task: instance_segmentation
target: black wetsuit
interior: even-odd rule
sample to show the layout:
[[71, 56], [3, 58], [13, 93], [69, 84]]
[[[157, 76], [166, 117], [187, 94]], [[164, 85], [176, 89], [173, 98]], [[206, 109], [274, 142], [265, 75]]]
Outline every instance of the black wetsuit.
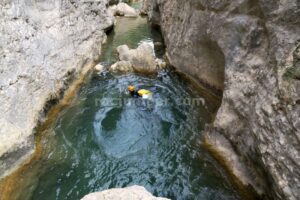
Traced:
[[136, 98], [140, 97], [137, 90], [133, 90], [135, 91], [130, 91], [130, 95], [135, 98]]

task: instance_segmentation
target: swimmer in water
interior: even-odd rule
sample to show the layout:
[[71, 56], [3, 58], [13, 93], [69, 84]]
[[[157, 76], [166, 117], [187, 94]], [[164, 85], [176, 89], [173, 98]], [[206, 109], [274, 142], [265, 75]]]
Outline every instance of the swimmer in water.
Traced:
[[148, 99], [152, 94], [152, 92], [148, 90], [144, 89], [142, 89], [136, 90], [134, 86], [130, 85], [128, 87], [128, 91], [129, 91], [131, 96], [136, 98], [141, 97], [145, 99]]

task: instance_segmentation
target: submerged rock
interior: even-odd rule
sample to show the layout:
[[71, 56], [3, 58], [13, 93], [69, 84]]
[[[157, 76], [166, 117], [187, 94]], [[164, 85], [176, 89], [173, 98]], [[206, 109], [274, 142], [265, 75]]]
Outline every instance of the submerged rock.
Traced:
[[143, 187], [139, 186], [130, 186], [132, 187], [114, 189], [104, 190], [106, 191], [92, 193], [87, 195], [80, 200], [170, 200], [166, 198], [156, 197], [155, 197], [150, 193]]
[[105, 31], [113, 25], [113, 16], [108, 13], [106, 7], [107, 0], [91, 2], [77, 1], [72, 3], [68, 0], [62, 4], [57, 4], [52, 1], [32, 1], [28, 3], [16, 0], [9, 0], [0, 3], [0, 30], [1, 34], [0, 47], [0, 127], [0, 178], [27, 158], [33, 152], [34, 146], [34, 129], [38, 124], [44, 120], [45, 116], [51, 105], [61, 98], [68, 85], [77, 77], [81, 74], [83, 68], [88, 68], [93, 66], [99, 57], [101, 50], [100, 45], [105, 37]]
[[[298, 53], [294, 51], [300, 38], [300, 13], [298, 1], [267, 1], [261, 0], [253, 1], [243, 0], [225, 1], [213, 0], [209, 1], [179, 0], [144, 0], [144, 8], [153, 24], [160, 26], [165, 41], [167, 54], [171, 65], [175, 66], [178, 70], [188, 75], [200, 84], [217, 89], [221, 95], [223, 91], [223, 100], [212, 127], [207, 131], [206, 140], [221, 154], [225, 155], [224, 159], [235, 174], [245, 185], [250, 185], [268, 199], [285, 199], [292, 200], [299, 199], [300, 195], [299, 187], [300, 183], [300, 115], [299, 82], [294, 61], [298, 59]], [[292, 78], [285, 82], [282, 78], [282, 72], [288, 68], [293, 69]]]
[[150, 43], [144, 42], [139, 45], [137, 49], [131, 49], [126, 45], [122, 45], [118, 47], [117, 46], [117, 50], [119, 55], [120, 62], [118, 62], [111, 66], [110, 70], [113, 71], [130, 72], [135, 71], [133, 72], [144, 73], [156, 73], [158, 70], [166, 67], [166, 63], [162, 60], [155, 57], [155, 55], [153, 47]]
[[121, 2], [116, 5], [110, 6], [109, 9], [111, 13], [115, 16], [119, 16], [132, 17], [136, 17], [138, 16], [138, 12], [133, 8], [127, 4], [123, 2]]

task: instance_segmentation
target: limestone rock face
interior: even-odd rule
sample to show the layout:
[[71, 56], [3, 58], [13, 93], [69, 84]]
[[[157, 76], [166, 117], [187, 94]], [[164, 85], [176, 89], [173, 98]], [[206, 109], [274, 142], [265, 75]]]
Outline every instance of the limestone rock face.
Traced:
[[142, 73], [154, 73], [158, 71], [156, 70], [166, 67], [166, 66], [165, 62], [160, 59], [155, 58], [154, 47], [150, 43], [144, 42], [143, 42], [135, 49], [131, 49], [126, 45], [122, 45], [117, 48], [117, 53], [118, 51], [120, 61], [111, 66], [110, 70], [112, 71], [129, 72], [133, 72], [131, 71]]
[[298, 65], [298, 56], [300, 33], [300, 6], [298, 0], [278, 1], [259, 0], [255, 1], [243, 0], [223, 1], [213, 0], [209, 1], [179, 0], [145, 0], [144, 8], [153, 24], [160, 26], [163, 34], [170, 63], [178, 69], [209, 88], [214, 88], [223, 92], [223, 100], [213, 125], [207, 132], [206, 141], [214, 147], [224, 158], [235, 174], [244, 184], [251, 185], [268, 199], [284, 199], [295, 200], [300, 198], [300, 102], [299, 79], [297, 75]]
[[55, 101], [60, 98], [67, 86], [76, 76], [78, 76], [84, 67], [92, 66], [99, 57], [101, 44], [105, 36], [104, 31], [113, 25], [113, 16], [108, 13], [106, 8], [107, 0], [91, 2], [81, 1], [51, 1], [41, 0], [37, 1], [29, 0], [7, 0], [0, 2], [0, 106], [0, 177], [1, 177], [23, 160], [34, 150], [34, 144], [33, 129], [44, 119], [44, 115], [49, 107], [44, 105], [48, 102]]
[[131, 186], [131, 187], [120, 189], [122, 188], [116, 189], [111, 189], [100, 192], [92, 193], [87, 195], [80, 200], [169, 200], [165, 198], [156, 197], [152, 196], [152, 194], [147, 191], [144, 187], [138, 186]]

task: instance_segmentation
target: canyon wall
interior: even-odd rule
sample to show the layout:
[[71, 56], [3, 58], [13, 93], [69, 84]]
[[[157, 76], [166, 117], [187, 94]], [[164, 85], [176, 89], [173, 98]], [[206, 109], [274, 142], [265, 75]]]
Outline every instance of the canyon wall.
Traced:
[[167, 56], [171, 64], [194, 80], [210, 89], [223, 92], [222, 104], [216, 116], [214, 123], [208, 128], [204, 138], [205, 143], [211, 147], [214, 152], [222, 156], [225, 163], [242, 184], [249, 186], [266, 199], [284, 199], [295, 200], [300, 198], [300, 55], [300, 2], [296, 0], [275, 1], [257, 0], [214, 0], [210, 1], [202, 0], [145, 0], [143, 13], [147, 13], [154, 26], [160, 26], [167, 49]]
[[105, 30], [110, 28], [113, 24], [114, 20], [113, 16], [107, 12], [107, 0], [95, 1], [49, 0], [5, 0], [0, 2], [0, 106], [0, 178], [8, 173], [32, 154], [34, 147], [34, 128], [45, 119], [45, 115], [51, 104], [55, 103], [63, 94], [68, 85], [86, 69], [92, 66], [99, 58], [101, 50], [101, 43], [106, 39]]

